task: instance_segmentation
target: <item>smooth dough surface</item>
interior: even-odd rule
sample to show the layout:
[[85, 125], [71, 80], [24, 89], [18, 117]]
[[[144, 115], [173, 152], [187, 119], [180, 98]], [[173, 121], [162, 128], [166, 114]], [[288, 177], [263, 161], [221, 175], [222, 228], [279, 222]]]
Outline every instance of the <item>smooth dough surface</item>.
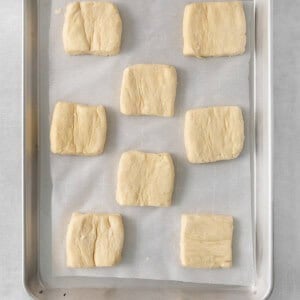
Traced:
[[56, 154], [71, 155], [98, 155], [102, 153], [104, 149], [107, 128], [106, 115], [104, 107], [100, 105], [98, 106], [91, 106], [71, 103], [63, 102], [58, 102], [54, 109], [50, 133], [51, 151]]
[[206, 163], [237, 158], [240, 154], [244, 145], [244, 123], [242, 111], [239, 107], [231, 106], [224, 107], [213, 107], [196, 109], [187, 111], [185, 118], [185, 130], [184, 128], [185, 146], [188, 160], [192, 163]]
[[233, 224], [233, 219], [231, 216], [213, 215], [182, 215], [181, 222], [181, 262], [183, 266], [195, 268], [227, 268], [232, 266], [232, 246]]
[[117, 264], [121, 259], [124, 237], [124, 229], [121, 215], [97, 214], [89, 214], [73, 213], [68, 227], [66, 240], [67, 266], [73, 268], [107, 267]]
[[183, 50], [184, 55], [200, 57], [221, 56], [231, 56], [241, 54], [245, 52], [246, 40], [246, 21], [242, 2], [236, 1], [234, 2], [217, 2], [195, 3], [190, 4], [185, 7], [183, 26], [184, 49]]
[[121, 112], [126, 115], [152, 115], [157, 116], [170, 117], [174, 115], [174, 105], [176, 96], [177, 82], [177, 73], [175, 67], [167, 65], [149, 64], [142, 64], [129, 67], [124, 71], [121, 93], [121, 102], [120, 104]]
[[175, 172], [172, 157], [167, 153], [154, 154], [135, 151], [131, 151], [122, 154], [119, 165], [117, 191], [117, 201], [120, 205], [129, 206], [148, 206], [167, 207], [171, 205], [174, 185]]
[[111, 3], [105, 2], [100, 2], [89, 1], [85, 2], [76, 2], [68, 4], [66, 9], [65, 20], [63, 30], [63, 40], [65, 52], [71, 55], [90, 54], [94, 55], [109, 56], [118, 54], [120, 52], [122, 29], [122, 21], [117, 6]]

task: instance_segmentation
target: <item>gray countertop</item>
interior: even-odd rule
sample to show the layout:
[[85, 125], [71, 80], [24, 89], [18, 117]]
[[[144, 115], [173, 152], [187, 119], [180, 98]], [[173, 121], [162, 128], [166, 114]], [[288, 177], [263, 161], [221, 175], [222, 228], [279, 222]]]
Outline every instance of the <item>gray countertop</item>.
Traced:
[[[300, 63], [299, 55], [300, 43], [300, 0], [274, 0], [274, 87], [275, 125], [274, 206], [274, 235], [275, 245], [274, 270], [275, 276], [274, 289], [270, 299], [300, 299], [300, 236], [299, 232], [300, 224], [300, 186], [299, 182], [300, 172]], [[22, 248], [21, 243], [22, 239], [21, 190], [21, 77], [22, 67], [21, 63], [22, 45], [21, 35], [22, 25], [21, 0], [1, 0], [0, 17], [0, 192], [0, 299], [29, 299], [22, 287], [22, 265], [21, 256]]]

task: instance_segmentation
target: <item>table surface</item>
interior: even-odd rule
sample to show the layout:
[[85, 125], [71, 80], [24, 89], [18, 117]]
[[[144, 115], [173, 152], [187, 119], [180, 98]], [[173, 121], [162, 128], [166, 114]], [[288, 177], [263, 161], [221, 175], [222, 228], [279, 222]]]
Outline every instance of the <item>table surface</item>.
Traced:
[[[299, 232], [300, 224], [300, 200], [300, 186], [299, 182], [300, 174], [300, 124], [299, 120], [300, 102], [300, 62], [299, 58], [300, 40], [300, 23], [299, 19], [300, 1], [290, 0], [274, 0], [274, 92], [275, 120], [274, 211], [274, 274], [274, 289], [270, 299], [300, 299], [300, 236]], [[0, 299], [29, 299], [22, 285], [22, 264], [21, 259], [22, 247], [21, 180], [21, 79], [22, 63], [21, 59], [22, 49], [21, 31], [22, 27], [22, 0], [1, 0], [0, 19], [0, 191]]]

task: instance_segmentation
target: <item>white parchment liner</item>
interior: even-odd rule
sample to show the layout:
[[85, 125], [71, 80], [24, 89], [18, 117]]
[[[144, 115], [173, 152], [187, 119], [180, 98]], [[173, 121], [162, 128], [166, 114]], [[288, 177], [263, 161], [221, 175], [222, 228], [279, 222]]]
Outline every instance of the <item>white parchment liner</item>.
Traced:
[[[59, 0], [52, 0], [49, 52], [50, 56], [50, 109], [51, 113], [57, 100], [62, 100], [88, 104], [101, 104], [106, 107], [108, 122], [108, 136], [104, 154], [97, 157], [50, 156], [51, 172], [53, 188], [52, 195], [52, 215], [53, 275], [58, 276], [80, 276], [134, 278], [183, 281], [187, 282], [250, 285], [253, 277], [253, 250], [251, 209], [250, 132], [249, 128], [250, 114], [250, 96], [249, 63], [253, 46], [250, 41], [253, 24], [251, 19], [253, 7], [252, 1], [245, 3], [248, 26], [248, 36], [247, 51], [243, 56], [202, 59], [183, 57], [182, 52], [182, 23], [184, 7], [190, 1], [168, 0], [123, 0], [113, 1], [118, 5], [123, 21], [122, 51], [120, 55], [112, 57], [82, 56], [68, 56], [63, 52], [62, 33], [65, 5], [71, 1]], [[243, 110], [246, 128], [246, 142], [244, 151], [237, 160], [200, 165], [192, 165], [187, 162], [183, 140], [184, 111], [193, 108], [212, 105], [239, 105]], [[150, 152], [170, 152], [174, 159], [176, 170], [176, 182], [173, 207], [168, 208], [142, 208], [120, 207], [115, 200], [117, 169], [121, 153], [128, 150], [138, 150]], [[125, 241], [122, 263], [115, 267], [76, 270], [66, 268], [65, 243], [66, 230], [71, 214], [76, 211], [91, 212], [121, 213], [124, 217], [125, 229]], [[224, 270], [210, 270], [188, 269], [181, 267], [179, 258], [180, 220], [181, 213], [206, 213], [231, 214], [235, 220], [233, 248], [233, 268]], [[178, 73], [178, 86], [176, 104], [176, 114], [174, 118], [138, 117], [125, 117], [119, 111], [120, 90], [123, 70], [128, 66], [137, 63], [160, 63], [174, 65]]]

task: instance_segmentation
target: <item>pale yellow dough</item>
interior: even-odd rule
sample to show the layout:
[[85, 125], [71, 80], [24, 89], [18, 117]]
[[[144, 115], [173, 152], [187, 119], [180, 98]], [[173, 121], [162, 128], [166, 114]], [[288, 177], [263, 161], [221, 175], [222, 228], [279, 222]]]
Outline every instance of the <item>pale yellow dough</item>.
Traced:
[[66, 9], [65, 20], [63, 30], [63, 40], [65, 52], [71, 55], [89, 54], [94, 55], [109, 56], [118, 54], [120, 52], [122, 29], [122, 21], [117, 6], [111, 3], [105, 2], [100, 2], [89, 1], [85, 2], [76, 2], [68, 4]]
[[195, 268], [228, 268], [232, 266], [232, 247], [233, 225], [233, 218], [230, 216], [215, 215], [196, 214], [192, 215], [182, 215], [181, 222], [181, 241], [180, 245], [181, 249], [181, 262], [183, 266]]
[[109, 267], [107, 266], [112, 266], [120, 262], [121, 258], [124, 239], [124, 229], [121, 215], [97, 214], [89, 214], [73, 213], [68, 227], [66, 241], [67, 266], [71, 268]]
[[128, 67], [124, 72], [121, 93], [121, 102], [120, 104], [121, 112], [126, 115], [152, 115], [157, 116], [170, 117], [174, 115], [174, 105], [176, 96], [177, 80], [177, 74], [176, 69], [172, 66], [167, 65], [149, 64], [141, 64]]
[[241, 54], [245, 52], [246, 40], [246, 21], [242, 2], [236, 1], [234, 2], [214, 2], [194, 3], [190, 4], [185, 7], [183, 26], [184, 49], [183, 50], [184, 55], [200, 57], [221, 56], [231, 56]]
[[102, 153], [104, 149], [107, 128], [106, 115], [104, 107], [100, 105], [98, 106], [92, 106], [63, 102], [58, 102], [54, 109], [50, 133], [51, 151], [56, 154], [73, 155], [98, 155]]
[[171, 206], [174, 183], [175, 172], [172, 157], [167, 153], [162, 153], [158, 154], [146, 153], [135, 151], [132, 151], [123, 153], [119, 165], [117, 191], [117, 201], [120, 205], [129, 206], [149, 206], [166, 207]]
[[242, 111], [239, 107], [231, 106], [224, 107], [215, 107], [203, 108], [191, 110], [186, 113], [184, 134], [185, 140], [185, 146], [188, 160], [192, 163], [206, 163], [237, 158], [240, 154], [244, 145], [244, 123]]

